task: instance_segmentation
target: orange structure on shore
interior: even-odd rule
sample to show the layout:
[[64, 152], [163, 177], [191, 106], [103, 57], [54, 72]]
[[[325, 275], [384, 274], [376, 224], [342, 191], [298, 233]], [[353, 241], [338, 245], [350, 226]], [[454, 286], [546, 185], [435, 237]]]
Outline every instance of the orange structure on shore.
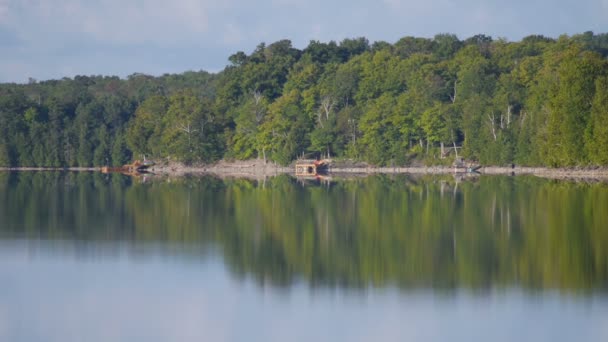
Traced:
[[297, 160], [295, 168], [296, 176], [318, 176], [327, 173], [329, 166], [329, 160]]
[[105, 166], [101, 168], [101, 172], [106, 174], [115, 172], [120, 173], [131, 175], [135, 175], [139, 174], [144, 173], [151, 167], [155, 165], [154, 161], [145, 160], [142, 162], [137, 160], [130, 164], [126, 164], [121, 167], [115, 167]]

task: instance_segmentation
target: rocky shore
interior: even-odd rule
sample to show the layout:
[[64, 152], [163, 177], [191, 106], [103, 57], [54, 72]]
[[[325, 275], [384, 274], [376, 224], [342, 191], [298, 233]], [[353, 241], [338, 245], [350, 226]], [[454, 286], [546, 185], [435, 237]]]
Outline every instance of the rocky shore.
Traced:
[[[155, 174], [165, 174], [176, 176], [191, 174], [212, 174], [224, 177], [236, 177], [255, 178], [294, 173], [294, 166], [283, 166], [273, 163], [265, 163], [261, 160], [249, 160], [245, 161], [220, 161], [216, 163], [207, 165], [193, 165], [189, 166], [177, 163], [164, 163], [153, 166], [149, 171]], [[489, 166], [478, 169], [479, 174], [494, 175], [534, 175], [539, 177], [560, 179], [577, 178], [608, 179], [608, 168], [554, 168], [510, 166], [512, 167]], [[377, 167], [361, 163], [336, 162], [331, 164], [327, 173], [341, 175], [392, 174], [452, 174], [457, 171], [453, 167], [445, 166], [418, 166], [396, 167]], [[49, 168], [37, 167], [21, 167], [9, 168], [3, 167], [0, 171], [62, 171], [85, 172], [99, 172], [102, 168], [92, 167]]]

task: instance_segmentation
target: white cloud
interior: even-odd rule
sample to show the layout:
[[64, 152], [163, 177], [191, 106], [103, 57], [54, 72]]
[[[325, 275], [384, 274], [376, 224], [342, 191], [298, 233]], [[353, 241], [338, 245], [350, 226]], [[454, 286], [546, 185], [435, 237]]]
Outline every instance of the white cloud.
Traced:
[[[101, 43], [138, 44], [152, 42], [168, 42], [190, 40], [195, 37], [208, 32], [211, 12], [226, 6], [225, 2], [219, 6], [214, 0], [175, 0], [171, 1], [159, 0], [138, 0], [134, 1], [112, 0], [91, 1], [81, 0], [29, 0], [19, 1], [15, 0], [13, 4], [20, 11], [14, 11], [10, 17], [13, 28], [33, 40], [42, 34], [47, 35], [56, 33], [87, 37]], [[12, 0], [0, 0], [0, 16], [2, 12], [2, 4]]]
[[[271, 43], [279, 39], [289, 39], [301, 49], [312, 39], [324, 41], [364, 36], [371, 40], [395, 41], [407, 35], [430, 37], [442, 32], [454, 33], [463, 38], [479, 33], [516, 40], [530, 34], [558, 35], [562, 33], [573, 34], [590, 30], [602, 33], [608, 23], [608, 0], [582, 0], [578, 5], [566, 0], [516, 0], [509, 2], [474, 0], [363, 0], [359, 1], [283, 0], [126, 0], [0, 0], [0, 49], [4, 47], [0, 64], [0, 81], [23, 80], [30, 76], [41, 79], [77, 74], [114, 74], [127, 75], [137, 70], [155, 74], [191, 69], [222, 69], [228, 56], [238, 50], [251, 51], [261, 42]], [[546, 14], [538, 21], [540, 11]]]

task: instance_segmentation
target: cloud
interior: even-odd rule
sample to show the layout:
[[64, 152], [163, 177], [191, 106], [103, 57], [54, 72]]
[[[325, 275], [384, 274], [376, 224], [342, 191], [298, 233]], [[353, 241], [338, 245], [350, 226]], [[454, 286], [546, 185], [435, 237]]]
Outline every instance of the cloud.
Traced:
[[[251, 51], [261, 42], [271, 43], [280, 39], [290, 39], [296, 47], [304, 48], [311, 39], [324, 41], [365, 36], [371, 41], [378, 40], [393, 42], [405, 36], [433, 37], [437, 33], [453, 33], [462, 39], [479, 33], [516, 40], [531, 34], [541, 34], [555, 37], [562, 33], [575, 34], [589, 30], [604, 32], [608, 23], [608, 0], [582, 0], [578, 2], [563, 0], [514, 0], [507, 2], [476, 0], [382, 0], [334, 1], [312, 0], [220, 0], [0, 0], [0, 81], [24, 81], [29, 76], [40, 79], [55, 78], [77, 74], [117, 74], [123, 76], [139, 71], [154, 74], [187, 70], [221, 70], [226, 64], [227, 57], [236, 51]], [[537, 13], [544, 13], [541, 19]]]
[[[92, 1], [80, 0], [14, 0], [11, 4], [14, 9], [7, 16], [12, 27], [31, 40], [39, 39], [41, 35], [47, 35], [52, 39], [52, 34], [90, 39], [100, 43], [117, 44], [139, 44], [151, 42], [165, 43], [192, 39], [208, 32], [210, 13], [227, 5], [218, 5], [214, 0], [175, 0], [171, 1], [159, 0], [137, 0], [133, 1], [111, 0]], [[6, 17], [8, 6], [1, 6], [12, 0], [0, 0], [0, 12]]]

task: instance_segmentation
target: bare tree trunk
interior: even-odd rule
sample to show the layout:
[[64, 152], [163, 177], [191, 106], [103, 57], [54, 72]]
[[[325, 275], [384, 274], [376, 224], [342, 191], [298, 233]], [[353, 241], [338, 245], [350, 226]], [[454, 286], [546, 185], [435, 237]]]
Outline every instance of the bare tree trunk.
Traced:
[[255, 92], [254, 90], [253, 96], [255, 104], [258, 105], [262, 98], [262, 94], [257, 90]]
[[328, 120], [329, 118], [329, 116], [334, 106], [334, 102], [332, 98], [329, 96], [324, 96], [322, 99], [321, 103], [321, 107], [325, 115], [325, 119]]
[[325, 128], [324, 127], [322, 120], [322, 114], [319, 110], [317, 113], [317, 116], [318, 122], [321, 128]]
[[491, 117], [488, 113], [488, 117], [491, 128], [492, 133], [495, 141], [497, 141], [497, 136], [495, 128], [495, 117], [493, 113]]
[[456, 99], [457, 92], [456, 88], [457, 84], [457, 80], [456, 82], [455, 80], [453, 90], [453, 95], [450, 95], [450, 97], [452, 104], [455, 103]]
[[442, 142], [440, 142], [441, 152], [441, 159], [444, 159], [445, 154], [444, 149], [444, 143]]
[[334, 103], [333, 99], [329, 96], [324, 96], [321, 101], [321, 102], [320, 106], [317, 112], [317, 117], [319, 124], [321, 128], [324, 128], [323, 121], [323, 116], [325, 117], [325, 121], [329, 121], [329, 117], [334, 105]]
[[253, 94], [254, 102], [255, 103], [254, 114], [256, 124], [259, 125], [261, 122], [265, 114], [265, 113], [262, 107], [261, 109], [260, 103], [263, 97], [261, 93], [260, 92], [256, 90]]
[[[191, 126], [189, 122], [187, 125], [181, 124], [177, 125], [177, 128], [182, 131], [186, 133], [188, 138], [188, 145], [190, 152], [192, 152], [191, 135], [196, 132], [198, 131], [198, 130], [191, 128]], [[204, 122], [203, 120], [202, 125], [201, 131], [203, 127], [204, 129]]]
[[351, 118], [347, 120], [350, 125], [352, 125], [352, 137], [351, 141], [354, 146], [356, 143], [356, 127], [355, 120]]
[[523, 127], [524, 125], [525, 120], [527, 117], [527, 113], [526, 111], [522, 111], [522, 117], [520, 123], [520, 127]]

